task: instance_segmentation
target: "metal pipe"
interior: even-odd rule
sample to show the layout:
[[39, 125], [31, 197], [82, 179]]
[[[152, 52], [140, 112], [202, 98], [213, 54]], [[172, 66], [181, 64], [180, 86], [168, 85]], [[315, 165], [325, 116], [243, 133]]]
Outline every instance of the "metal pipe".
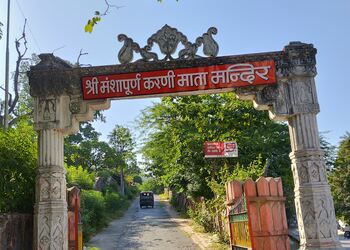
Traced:
[[5, 78], [5, 102], [4, 121], [4, 129], [6, 130], [8, 127], [8, 120], [9, 102], [8, 98], [9, 88], [9, 40], [10, 32], [9, 34], [10, 29], [9, 25], [10, 21], [10, 0], [8, 0], [7, 20], [7, 30], [6, 49], [6, 59]]

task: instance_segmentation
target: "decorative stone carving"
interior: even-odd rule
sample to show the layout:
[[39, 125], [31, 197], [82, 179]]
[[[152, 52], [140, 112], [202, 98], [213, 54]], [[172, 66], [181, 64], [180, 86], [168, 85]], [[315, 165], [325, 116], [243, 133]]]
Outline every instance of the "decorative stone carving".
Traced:
[[47, 216], [44, 216], [41, 220], [41, 231], [39, 237], [39, 249], [42, 250], [50, 249], [50, 229], [49, 220]]
[[276, 67], [277, 71], [276, 72], [277, 76], [281, 78], [295, 76], [304, 76], [313, 77], [317, 75], [316, 66], [316, 61], [315, 56], [317, 51], [312, 44], [307, 44], [297, 41], [295, 42], [290, 42], [290, 45], [285, 46], [284, 50], [285, 54], [281, 59], [276, 62]]
[[39, 240], [38, 249], [43, 250], [62, 249], [66, 249], [68, 248], [64, 246], [64, 242], [63, 240], [65, 236], [64, 237], [65, 234], [63, 230], [64, 224], [61, 217], [57, 215], [56, 217], [55, 215], [52, 224], [48, 216], [44, 216], [41, 220], [42, 224], [40, 225], [41, 229], [39, 237]]
[[301, 165], [299, 169], [300, 169], [298, 175], [299, 173], [300, 181], [299, 183], [309, 183], [310, 181], [309, 182], [309, 177], [307, 165]]
[[184, 47], [184, 49], [180, 50], [178, 54], [178, 59], [192, 59], [201, 57], [197, 53], [199, 47], [203, 45], [203, 51], [204, 55], [211, 57], [217, 56], [219, 47], [215, 40], [213, 39], [213, 35], [217, 34], [217, 29], [214, 27], [209, 28], [207, 32], [200, 37], [198, 37], [194, 43], [189, 42], [186, 36], [184, 35], [176, 29], [169, 26], [165, 25], [147, 40], [147, 45], [142, 48], [130, 38], [123, 34], [118, 35], [118, 41], [123, 42], [124, 43], [118, 54], [118, 58], [121, 64], [131, 63], [133, 58], [133, 53], [140, 53], [142, 59], [139, 61], [159, 61], [158, 56], [155, 52], [150, 52], [155, 42], [158, 45], [160, 50], [165, 56], [161, 61], [175, 60], [172, 55], [175, 53], [180, 42]]
[[54, 99], [39, 99], [39, 119], [43, 121], [55, 121], [56, 117], [56, 100]]
[[82, 102], [80, 98], [71, 98], [70, 105], [69, 109], [72, 114], [78, 114], [81, 110]]
[[55, 221], [53, 233], [53, 238], [54, 248], [52, 249], [60, 249], [62, 247], [63, 237], [63, 227], [61, 218], [58, 216], [57, 216]]

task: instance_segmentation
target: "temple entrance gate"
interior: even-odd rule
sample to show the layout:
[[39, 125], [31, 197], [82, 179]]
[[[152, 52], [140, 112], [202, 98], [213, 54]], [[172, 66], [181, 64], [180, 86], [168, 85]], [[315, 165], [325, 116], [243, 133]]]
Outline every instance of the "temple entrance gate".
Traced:
[[[333, 201], [327, 180], [323, 155], [320, 145], [316, 117], [319, 110], [314, 77], [316, 76], [316, 50], [313, 45], [299, 42], [292, 42], [281, 51], [233, 56], [217, 57], [218, 47], [212, 36], [218, 31], [212, 27], [192, 44], [183, 34], [175, 29], [166, 25], [148, 39], [147, 45], [142, 48], [130, 38], [125, 35], [119, 35], [118, 40], [125, 43], [118, 55], [120, 65], [79, 68], [73, 68], [63, 60], [50, 54], [39, 54], [41, 62], [29, 70], [30, 91], [35, 103], [34, 113], [35, 127], [39, 135], [39, 144], [38, 171], [36, 183], [36, 198], [34, 220], [34, 249], [68, 249], [66, 186], [63, 148], [64, 136], [78, 131], [79, 122], [93, 119], [93, 111], [108, 109], [112, 99], [152, 97], [157, 96], [228, 92], [234, 89], [239, 98], [253, 101], [254, 107], [259, 110], [268, 110], [271, 120], [288, 121], [291, 144], [290, 156], [295, 188], [295, 201], [300, 237], [301, 249], [341, 249], [338, 239]], [[152, 46], [156, 43], [165, 57], [159, 61], [157, 53], [151, 52]], [[179, 52], [177, 59], [172, 58], [180, 42], [185, 47]], [[139, 53], [142, 58], [136, 62], [131, 63], [134, 53]], [[197, 51], [202, 45], [205, 58], [196, 55]]]

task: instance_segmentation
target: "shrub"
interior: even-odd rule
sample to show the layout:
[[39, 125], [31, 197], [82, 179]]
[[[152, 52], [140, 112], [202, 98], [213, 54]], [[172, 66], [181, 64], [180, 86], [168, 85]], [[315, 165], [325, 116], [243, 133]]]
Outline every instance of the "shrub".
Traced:
[[82, 218], [84, 237], [86, 241], [97, 231], [107, 225], [108, 215], [107, 217], [105, 200], [101, 192], [93, 190], [82, 190], [81, 195]]
[[79, 187], [83, 189], [92, 189], [95, 179], [95, 177], [94, 173], [89, 173], [88, 170], [83, 169], [82, 166], [75, 167], [73, 166], [68, 166], [67, 168], [66, 166], [67, 172], [67, 176], [66, 174], [68, 186], [72, 186], [74, 185]]
[[31, 126], [21, 121], [17, 126], [6, 131], [0, 130], [0, 195], [0, 212], [32, 212], [33, 208], [34, 200], [35, 181], [37, 160], [37, 137], [35, 132]]
[[209, 211], [205, 208], [204, 204], [199, 203], [192, 208], [189, 208], [187, 212], [190, 218], [194, 220], [195, 222], [203, 227], [206, 232], [213, 232], [214, 228], [213, 227], [212, 221], [212, 217]]
[[137, 187], [133, 186], [125, 186], [125, 197], [126, 195], [127, 199], [131, 200], [132, 199], [139, 193], [139, 189]]
[[125, 203], [125, 201], [120, 195], [120, 194], [113, 192], [106, 192], [105, 197], [106, 208], [109, 213], [115, 213], [115, 211], [121, 208], [122, 208]]

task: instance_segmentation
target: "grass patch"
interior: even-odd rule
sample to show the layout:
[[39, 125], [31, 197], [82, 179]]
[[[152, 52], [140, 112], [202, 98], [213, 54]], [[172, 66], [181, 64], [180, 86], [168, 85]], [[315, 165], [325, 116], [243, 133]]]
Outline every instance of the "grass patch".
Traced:
[[219, 242], [215, 242], [211, 244], [210, 249], [221, 250], [226, 250], [230, 249], [228, 244]]

